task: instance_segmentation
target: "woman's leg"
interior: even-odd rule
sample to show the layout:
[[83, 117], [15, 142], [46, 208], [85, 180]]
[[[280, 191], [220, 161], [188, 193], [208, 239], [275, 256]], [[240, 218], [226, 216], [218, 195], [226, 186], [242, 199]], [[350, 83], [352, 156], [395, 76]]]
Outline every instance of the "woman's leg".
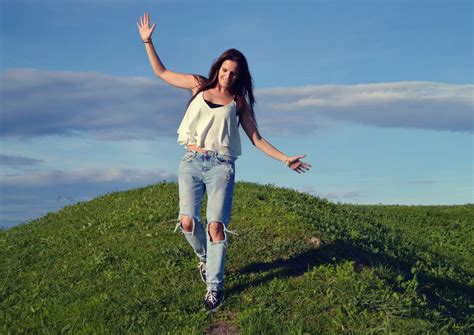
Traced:
[[202, 170], [200, 166], [201, 163], [194, 153], [186, 151], [179, 168], [179, 177], [178, 181], [179, 189], [179, 201], [180, 211], [176, 230], [180, 229], [188, 242], [192, 247], [195, 253], [202, 262], [206, 262], [207, 258], [207, 243], [203, 226], [201, 220], [200, 211], [202, 202], [202, 198], [205, 191], [205, 185], [202, 179]]
[[229, 156], [216, 155], [211, 161], [212, 163], [211, 168], [204, 176], [207, 192], [208, 199], [207, 204], [207, 264], [206, 268], [207, 280], [207, 289], [210, 291], [221, 291], [223, 288], [225, 264], [226, 260], [227, 236], [227, 226], [230, 220], [232, 207], [232, 200], [234, 187], [235, 165], [232, 159], [224, 159]]

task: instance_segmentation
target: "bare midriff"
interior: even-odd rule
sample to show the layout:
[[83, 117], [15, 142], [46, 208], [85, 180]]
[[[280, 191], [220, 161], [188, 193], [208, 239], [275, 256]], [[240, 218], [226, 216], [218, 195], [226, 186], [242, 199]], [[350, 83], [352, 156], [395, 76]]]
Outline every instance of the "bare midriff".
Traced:
[[187, 149], [195, 151], [199, 152], [204, 153], [212, 152], [213, 151], [207, 150], [206, 150], [200, 147], [195, 145], [196, 144], [189, 144], [185, 146], [187, 147], [185, 148], [189, 148]]

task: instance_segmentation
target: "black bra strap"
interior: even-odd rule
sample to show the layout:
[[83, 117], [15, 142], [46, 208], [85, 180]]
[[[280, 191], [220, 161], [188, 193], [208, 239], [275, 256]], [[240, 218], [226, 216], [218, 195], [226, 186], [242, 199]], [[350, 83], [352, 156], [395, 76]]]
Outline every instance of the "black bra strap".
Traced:
[[211, 108], [216, 108], [224, 106], [225, 105], [216, 104], [209, 101], [205, 99], [204, 100], [208, 105]]

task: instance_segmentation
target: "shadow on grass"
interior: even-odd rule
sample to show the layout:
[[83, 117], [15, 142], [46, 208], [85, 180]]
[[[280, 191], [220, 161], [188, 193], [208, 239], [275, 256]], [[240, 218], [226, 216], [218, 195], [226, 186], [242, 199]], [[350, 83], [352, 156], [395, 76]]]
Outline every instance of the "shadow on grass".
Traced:
[[[330, 244], [326, 244], [317, 249], [312, 249], [288, 259], [279, 259], [268, 263], [260, 262], [250, 264], [236, 271], [240, 274], [252, 274], [270, 272], [263, 276], [226, 289], [226, 296], [236, 295], [250, 287], [262, 285], [276, 278], [286, 278], [300, 276], [313, 268], [323, 264], [336, 264], [346, 261], [353, 261], [355, 270], [359, 271], [365, 267], [371, 267], [382, 266], [391, 268], [395, 272], [400, 274], [406, 279], [414, 278], [411, 269], [415, 266], [416, 260], [402, 260], [382, 254], [377, 254], [345, 241], [340, 240]], [[440, 311], [446, 316], [464, 324], [470, 316], [469, 305], [474, 305], [474, 294], [471, 286], [446, 278], [439, 278], [424, 272], [418, 272], [417, 279], [419, 284], [417, 292], [425, 296], [428, 303], [428, 308]], [[463, 278], [470, 278], [468, 274], [458, 268], [457, 272], [462, 274]], [[395, 290], [395, 282], [389, 282]], [[457, 298], [463, 298], [461, 302], [457, 301]]]

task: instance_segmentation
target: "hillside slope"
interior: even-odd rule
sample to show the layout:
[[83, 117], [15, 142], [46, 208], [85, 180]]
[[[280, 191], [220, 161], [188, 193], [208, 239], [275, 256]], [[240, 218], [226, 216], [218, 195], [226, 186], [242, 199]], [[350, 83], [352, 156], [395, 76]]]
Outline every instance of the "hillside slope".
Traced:
[[206, 313], [200, 305], [206, 289], [197, 276], [197, 260], [182, 236], [173, 232], [178, 212], [178, 191], [176, 183], [161, 183], [144, 188], [104, 195], [88, 202], [75, 204], [24, 225], [1, 231], [2, 281], [1, 300], [3, 333], [13, 333], [161, 333], [297, 334], [306, 333], [473, 333], [473, 237], [474, 205], [452, 206], [367, 206], [333, 204], [325, 200], [284, 188], [240, 182], [236, 184], [231, 230], [238, 231], [229, 243], [224, 305], [218, 313]]

